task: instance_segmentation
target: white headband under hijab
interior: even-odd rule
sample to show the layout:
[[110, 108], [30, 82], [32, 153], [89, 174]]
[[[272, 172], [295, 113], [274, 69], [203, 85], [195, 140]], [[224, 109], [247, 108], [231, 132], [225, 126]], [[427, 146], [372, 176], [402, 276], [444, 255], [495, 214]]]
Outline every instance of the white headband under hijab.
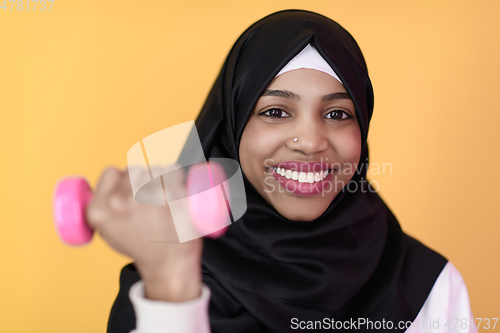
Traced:
[[289, 71], [302, 68], [313, 69], [324, 72], [330, 75], [336, 79], [341, 83], [343, 83], [338, 76], [324, 59], [312, 45], [308, 44], [305, 48], [287, 63], [280, 71], [275, 77]]

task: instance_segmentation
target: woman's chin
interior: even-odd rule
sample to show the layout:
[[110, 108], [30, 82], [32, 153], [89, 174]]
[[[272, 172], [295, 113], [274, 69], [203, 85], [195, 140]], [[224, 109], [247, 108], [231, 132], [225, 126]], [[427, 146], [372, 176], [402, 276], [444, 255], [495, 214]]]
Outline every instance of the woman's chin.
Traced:
[[328, 207], [329, 203], [321, 206], [317, 206], [317, 202], [313, 203], [309, 201], [301, 204], [285, 205], [287, 204], [277, 204], [273, 205], [279, 214], [288, 219], [292, 221], [303, 222], [309, 222], [314, 220], [321, 216]]

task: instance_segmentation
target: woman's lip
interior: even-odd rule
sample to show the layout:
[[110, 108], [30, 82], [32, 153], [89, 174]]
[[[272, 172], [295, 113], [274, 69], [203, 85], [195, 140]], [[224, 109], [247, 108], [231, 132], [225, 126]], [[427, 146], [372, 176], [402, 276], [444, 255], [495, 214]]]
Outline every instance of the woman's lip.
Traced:
[[323, 192], [326, 184], [330, 183], [330, 192], [333, 185], [331, 181], [333, 174], [336, 170], [330, 171], [324, 179], [320, 181], [311, 183], [306, 182], [302, 183], [295, 180], [289, 179], [276, 173], [272, 167], [269, 167], [269, 171], [273, 176], [276, 181], [285, 189], [290, 192], [300, 196], [311, 196]]
[[286, 162], [281, 162], [273, 167], [278, 167], [293, 171], [302, 172], [317, 172], [326, 170], [335, 169], [332, 167], [335, 163], [311, 162], [288, 161]]

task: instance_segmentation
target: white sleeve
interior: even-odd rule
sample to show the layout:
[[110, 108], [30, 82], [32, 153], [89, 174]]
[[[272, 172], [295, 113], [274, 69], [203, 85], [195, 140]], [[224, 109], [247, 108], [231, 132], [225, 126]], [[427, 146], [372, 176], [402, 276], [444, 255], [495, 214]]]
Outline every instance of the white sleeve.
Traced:
[[421, 332], [442, 333], [477, 333], [478, 331], [471, 310], [468, 292], [464, 281], [461, 275], [454, 265], [448, 262], [438, 277], [428, 297], [412, 325], [408, 328], [406, 332], [411, 333]]
[[210, 333], [210, 326], [208, 314], [208, 308], [210, 297], [210, 290], [207, 286], [203, 284], [202, 289], [202, 293], [200, 297], [186, 302], [167, 302], [147, 299], [144, 295], [144, 282], [141, 280], [132, 285], [129, 292], [129, 297], [133, 305], [136, 316], [136, 329], [129, 333], [163, 333], [168, 331], [170, 333]]

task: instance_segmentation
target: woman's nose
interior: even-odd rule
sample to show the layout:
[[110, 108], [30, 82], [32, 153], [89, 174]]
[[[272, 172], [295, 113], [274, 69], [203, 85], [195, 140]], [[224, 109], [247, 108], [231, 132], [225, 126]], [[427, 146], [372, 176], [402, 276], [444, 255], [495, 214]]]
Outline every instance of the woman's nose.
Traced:
[[314, 121], [305, 121], [297, 125], [294, 129], [290, 131], [290, 137], [287, 141], [287, 146], [289, 149], [297, 151], [305, 155], [313, 155], [321, 152], [327, 149], [329, 145], [327, 137], [325, 131], [322, 126], [314, 123]]

